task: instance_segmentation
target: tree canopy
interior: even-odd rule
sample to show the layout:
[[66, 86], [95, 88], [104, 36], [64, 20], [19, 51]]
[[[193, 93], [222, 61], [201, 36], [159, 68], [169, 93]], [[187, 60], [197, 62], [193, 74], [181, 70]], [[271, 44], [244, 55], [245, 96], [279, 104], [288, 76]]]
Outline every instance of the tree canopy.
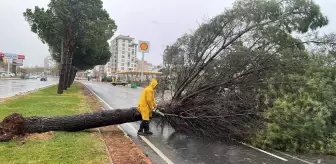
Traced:
[[[73, 60], [73, 64], [76, 68], [84, 70], [88, 69], [100, 64], [105, 64], [110, 57], [109, 45], [108, 45], [107, 40], [111, 38], [117, 28], [114, 21], [109, 16], [106, 10], [103, 9], [103, 4], [101, 0], [51, 0], [47, 9], [41, 8], [36, 6], [33, 10], [28, 8], [24, 14], [25, 18], [30, 25], [32, 32], [36, 33], [43, 43], [48, 44], [54, 60], [60, 63], [61, 57], [61, 47], [62, 39], [69, 39], [63, 41], [67, 44], [68, 40], [72, 39], [73, 41], [72, 47], [74, 52]], [[69, 29], [71, 29], [71, 36], [67, 36], [69, 33]]]
[[[320, 53], [313, 53], [309, 47], [312, 43], [319, 47], [326, 46], [329, 51], [332, 44], [328, 44], [332, 39], [328, 37], [311, 40], [310, 33], [328, 24], [328, 20], [321, 12], [319, 6], [310, 0], [237, 0], [232, 8], [204, 23], [192, 33], [186, 34], [181, 37], [165, 51], [164, 59], [165, 61], [164, 78], [160, 80], [162, 94], [167, 87], [172, 93], [172, 99], [164, 107], [167, 116], [166, 121], [178, 130], [211, 138], [222, 138], [248, 141], [257, 146], [263, 146], [286, 150], [324, 152], [328, 149], [335, 153], [336, 149], [332, 143], [327, 146], [320, 144], [334, 141], [336, 132], [333, 127], [334, 121], [331, 116], [335, 115], [333, 100], [328, 100], [333, 97], [334, 66], [331, 51], [322, 57]], [[318, 139], [312, 136], [319, 135]], [[323, 126], [322, 130], [317, 128]], [[300, 38], [295, 36], [299, 34]]]

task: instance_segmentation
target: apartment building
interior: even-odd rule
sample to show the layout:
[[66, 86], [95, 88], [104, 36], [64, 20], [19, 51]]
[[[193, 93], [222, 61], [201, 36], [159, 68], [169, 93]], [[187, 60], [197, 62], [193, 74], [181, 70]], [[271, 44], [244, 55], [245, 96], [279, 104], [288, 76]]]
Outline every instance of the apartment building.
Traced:
[[135, 70], [136, 66], [136, 64], [137, 44], [135, 43], [135, 39], [129, 36], [119, 35], [111, 41], [111, 43], [110, 47], [112, 55], [109, 62], [105, 65], [105, 70], [107, 75], [109, 76], [116, 72], [128, 70]]

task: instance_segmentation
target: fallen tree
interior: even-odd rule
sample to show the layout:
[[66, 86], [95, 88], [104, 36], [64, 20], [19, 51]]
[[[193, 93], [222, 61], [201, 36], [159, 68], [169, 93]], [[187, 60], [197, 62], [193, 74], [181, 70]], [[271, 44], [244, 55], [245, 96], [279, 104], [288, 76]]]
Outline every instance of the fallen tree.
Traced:
[[[237, 0], [233, 7], [200, 26], [195, 32], [183, 36], [167, 49], [164, 56], [165, 66], [163, 70], [164, 77], [159, 80], [158, 90], [163, 96], [167, 88], [172, 92], [172, 99], [163, 105], [165, 115], [161, 121], [168, 123], [176, 130], [211, 138], [232, 138], [242, 140], [248, 139], [251, 135], [263, 128], [267, 121], [264, 116], [264, 111], [276, 99], [265, 92], [270, 86], [274, 88], [281, 86], [290, 85], [281, 75], [291, 72], [297, 72], [304, 69], [306, 53], [305, 45], [306, 41], [292, 36], [292, 32], [303, 34], [309, 31], [326, 25], [328, 21], [321, 13], [318, 6], [309, 0], [249, 0]], [[76, 124], [69, 120], [73, 116], [57, 117], [58, 121], [51, 121], [48, 129], [42, 128], [39, 119], [30, 123], [40, 125], [38, 129], [71, 131], [108, 125], [105, 121], [114, 124], [137, 121], [138, 116], [134, 108], [121, 111], [124, 115], [113, 113], [117, 111], [104, 111], [99, 115], [109, 115], [104, 121], [100, 117], [101, 122], [84, 121], [97, 114], [89, 114], [79, 115]], [[5, 134], [20, 134], [40, 131], [29, 131], [28, 120], [32, 118], [24, 118], [19, 115], [11, 115], [20, 118], [21, 123], [12, 122], [9, 126], [1, 125]], [[61, 118], [67, 118], [72, 128], [68, 128]], [[21, 125], [15, 128], [11, 131], [11, 125]], [[55, 120], [50, 118], [45, 120]]]
[[141, 120], [141, 116], [136, 108], [130, 108], [128, 109], [124, 109], [108, 110], [100, 111], [92, 113], [87, 113], [76, 115], [65, 116], [45, 117], [24, 117], [18, 113], [14, 113], [6, 117], [0, 124], [0, 141], [7, 141], [12, 139], [18, 136], [23, 135], [29, 133], [39, 133], [51, 131], [69, 131], [67, 132], [79, 131], [87, 129], [112, 125], [120, 124], [128, 122], [132, 122]]

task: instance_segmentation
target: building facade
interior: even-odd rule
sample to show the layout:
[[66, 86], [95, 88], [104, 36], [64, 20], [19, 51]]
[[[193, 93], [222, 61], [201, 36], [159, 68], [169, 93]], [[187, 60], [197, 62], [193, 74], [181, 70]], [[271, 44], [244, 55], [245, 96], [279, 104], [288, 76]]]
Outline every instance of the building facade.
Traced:
[[104, 70], [107, 76], [111, 76], [115, 73], [121, 71], [131, 70], [135, 70], [136, 68], [137, 43], [136, 45], [135, 40], [135, 39], [129, 36], [119, 35], [111, 41], [110, 49], [111, 53], [112, 54], [109, 62], [105, 65]]
[[[147, 71], [153, 71], [155, 67], [154, 65], [146, 61], [144, 61], [144, 69], [142, 70]], [[136, 70], [142, 71], [141, 70], [141, 64], [142, 64], [141, 60], [137, 60], [136, 65], [135, 71]]]

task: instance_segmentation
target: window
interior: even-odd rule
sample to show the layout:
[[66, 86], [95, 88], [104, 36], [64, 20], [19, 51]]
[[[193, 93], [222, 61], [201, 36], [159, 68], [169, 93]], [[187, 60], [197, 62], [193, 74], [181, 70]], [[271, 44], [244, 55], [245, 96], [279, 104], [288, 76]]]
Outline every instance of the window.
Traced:
[[124, 70], [124, 67], [121, 67], [121, 70]]
[[123, 59], [120, 61], [125, 62], [125, 60]]
[[122, 42], [125, 42], [125, 40], [122, 40]]
[[125, 54], [125, 51], [122, 51], [122, 54]]
[[122, 58], [125, 58], [125, 55], [122, 55]]
[[129, 63], [128, 61], [127, 66], [130, 67], [130, 62]]
[[122, 46], [125, 47], [125, 44], [123, 42]]
[[121, 63], [121, 66], [124, 66], [124, 63]]
[[129, 49], [128, 47], [128, 51], [131, 51], [130, 47]]

